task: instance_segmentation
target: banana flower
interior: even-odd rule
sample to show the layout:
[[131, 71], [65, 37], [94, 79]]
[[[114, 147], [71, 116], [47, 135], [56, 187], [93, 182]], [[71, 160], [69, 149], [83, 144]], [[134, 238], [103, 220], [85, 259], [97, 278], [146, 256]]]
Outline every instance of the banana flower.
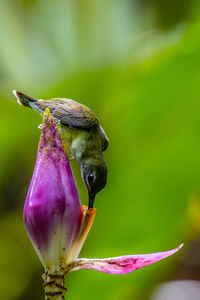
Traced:
[[34, 172], [32, 178], [28, 192], [24, 208], [24, 220], [27, 231], [31, 241], [45, 269], [45, 273], [43, 274], [45, 294], [46, 299], [55, 299], [59, 300], [64, 299], [64, 295], [66, 291], [64, 284], [64, 275], [69, 272], [81, 269], [91, 269], [111, 274], [123, 274], [131, 272], [149, 265], [175, 253], [180, 249], [182, 245], [175, 249], [151, 254], [133, 255], [102, 259], [82, 259], [78, 258], [81, 249], [88, 233], [91, 227], [96, 213], [96, 209], [89, 209], [85, 206], [81, 206], [77, 188], [70, 165], [68, 158], [63, 148], [62, 142], [54, 120], [47, 108], [44, 115], [42, 129]]

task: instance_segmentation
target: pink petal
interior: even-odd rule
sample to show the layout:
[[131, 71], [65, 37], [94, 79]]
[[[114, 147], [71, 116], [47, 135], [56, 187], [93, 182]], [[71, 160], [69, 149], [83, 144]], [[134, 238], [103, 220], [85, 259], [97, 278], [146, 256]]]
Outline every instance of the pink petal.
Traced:
[[119, 275], [117, 274], [125, 274], [131, 272], [149, 265], [154, 263], [167, 257], [175, 253], [181, 249], [183, 245], [182, 243], [180, 246], [175, 249], [167, 251], [160, 252], [149, 254], [133, 255], [116, 257], [112, 258], [102, 259], [79, 259], [71, 266], [70, 271], [72, 271], [82, 269], [91, 269], [106, 273]]

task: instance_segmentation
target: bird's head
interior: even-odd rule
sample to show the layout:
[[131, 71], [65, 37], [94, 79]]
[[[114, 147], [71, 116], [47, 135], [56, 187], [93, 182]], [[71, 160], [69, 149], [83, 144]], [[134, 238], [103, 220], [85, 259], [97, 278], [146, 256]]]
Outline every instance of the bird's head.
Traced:
[[88, 208], [92, 208], [95, 197], [97, 193], [105, 187], [107, 180], [107, 168], [104, 160], [102, 156], [97, 156], [99, 157], [91, 157], [83, 160], [81, 164], [81, 175], [86, 186], [88, 191], [89, 197], [89, 203]]

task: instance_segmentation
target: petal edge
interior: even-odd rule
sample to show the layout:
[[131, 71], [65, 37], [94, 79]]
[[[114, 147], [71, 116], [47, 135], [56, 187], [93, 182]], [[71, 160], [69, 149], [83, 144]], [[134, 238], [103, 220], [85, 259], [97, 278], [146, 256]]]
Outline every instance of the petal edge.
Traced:
[[73, 271], [81, 269], [91, 269], [110, 274], [120, 275], [121, 274], [125, 274], [139, 269], [154, 263], [167, 257], [172, 255], [178, 251], [182, 248], [183, 244], [172, 250], [154, 253], [150, 254], [132, 255], [116, 257], [103, 259], [79, 259], [70, 267], [70, 271]]

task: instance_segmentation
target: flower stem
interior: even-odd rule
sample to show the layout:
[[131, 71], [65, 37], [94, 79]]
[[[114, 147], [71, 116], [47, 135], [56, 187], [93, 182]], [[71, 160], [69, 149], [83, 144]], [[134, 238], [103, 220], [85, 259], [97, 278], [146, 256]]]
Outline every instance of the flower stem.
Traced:
[[64, 286], [64, 274], [56, 274], [58, 273], [50, 274], [46, 273], [42, 275], [44, 281], [43, 288], [44, 286], [45, 296], [45, 300], [64, 300], [64, 297], [67, 290]]

